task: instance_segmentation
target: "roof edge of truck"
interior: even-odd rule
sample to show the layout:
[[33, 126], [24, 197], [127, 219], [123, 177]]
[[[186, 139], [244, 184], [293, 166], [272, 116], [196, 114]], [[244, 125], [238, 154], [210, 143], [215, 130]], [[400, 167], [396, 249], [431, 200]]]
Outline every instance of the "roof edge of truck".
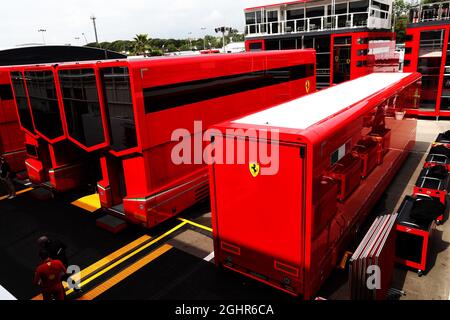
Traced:
[[[404, 73], [406, 76], [367, 96], [361, 100], [357, 101], [338, 111], [304, 128], [295, 128], [266, 124], [258, 124], [242, 122], [237, 121], [246, 117], [235, 119], [214, 125], [211, 129], [216, 129], [224, 133], [226, 129], [233, 128], [236, 132], [238, 137], [243, 132], [238, 130], [251, 128], [258, 132], [269, 132], [276, 129], [280, 134], [280, 141], [285, 141], [302, 143], [313, 140], [325, 125], [329, 126], [329, 122], [338, 117], [345, 116], [351, 116], [350, 111], [354, 114], [358, 112], [355, 108], [363, 109], [367, 106], [362, 104], [366, 101], [370, 101], [375, 107], [374, 98], [379, 97], [381, 100], [383, 95], [392, 90], [396, 91], [408, 86], [421, 78], [420, 74], [416, 72]], [[275, 106], [255, 113], [254, 114], [260, 113], [301, 100], [310, 98], [312, 96], [321, 92], [327, 91], [340, 85], [310, 94]], [[247, 137], [252, 137], [247, 130]], [[300, 141], [298, 137], [299, 134], [302, 138]], [[349, 81], [357, 81], [362, 78]], [[228, 135], [233, 135], [230, 131]], [[374, 74], [369, 74], [369, 76]]]

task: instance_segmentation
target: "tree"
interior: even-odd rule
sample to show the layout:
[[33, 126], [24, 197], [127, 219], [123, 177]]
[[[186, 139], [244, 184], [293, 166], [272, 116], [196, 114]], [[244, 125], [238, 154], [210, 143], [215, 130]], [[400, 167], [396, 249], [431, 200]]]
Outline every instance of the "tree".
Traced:
[[220, 39], [214, 36], [208, 35], [204, 37], [206, 38], [205, 39], [207, 48], [211, 49], [212, 48], [216, 48], [221, 47], [221, 39], [219, 40]]
[[245, 37], [243, 33], [238, 33], [240, 32], [236, 29], [231, 29], [226, 37], [228, 43], [231, 42], [241, 42], [245, 40]]
[[134, 40], [134, 48], [133, 53], [136, 55], [144, 55], [144, 56], [148, 53], [146, 53], [150, 48], [150, 41], [147, 34], [138, 34], [134, 37], [133, 42]]
[[[104, 49], [127, 54], [149, 56], [162, 55], [166, 52], [187, 51], [194, 49], [204, 49], [206, 44], [206, 49], [217, 48], [222, 48], [222, 37], [207, 35], [203, 38], [191, 39], [191, 41], [184, 39], [172, 39], [150, 38], [149, 39], [148, 34], [138, 34], [131, 40], [116, 40], [112, 42], [103, 42], [99, 45]], [[244, 41], [244, 35], [240, 33], [237, 29], [232, 29], [226, 36], [226, 43]], [[95, 43], [90, 43], [85, 46], [92, 47], [100, 47]]]
[[395, 0], [393, 4], [393, 11], [395, 18], [399, 18], [403, 16], [407, 15], [411, 7], [411, 5], [410, 3], [405, 1], [406, 0]]
[[402, 16], [396, 20], [395, 23], [395, 28], [394, 28], [396, 35], [396, 39], [397, 43], [404, 43], [405, 39], [406, 31], [406, 27], [408, 22], [408, 18], [406, 16]]
[[411, 8], [411, 4], [403, 0], [395, 0], [393, 4], [393, 21], [394, 32], [396, 33], [396, 37], [397, 43], [403, 43], [405, 37], [408, 20], [408, 13]]

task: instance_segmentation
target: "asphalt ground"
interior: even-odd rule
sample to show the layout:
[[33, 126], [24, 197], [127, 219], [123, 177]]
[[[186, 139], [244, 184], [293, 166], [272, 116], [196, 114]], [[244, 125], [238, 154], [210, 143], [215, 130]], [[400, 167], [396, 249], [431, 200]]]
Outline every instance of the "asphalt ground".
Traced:
[[[235, 273], [218, 268], [213, 264], [211, 224], [211, 216], [208, 201], [201, 203], [183, 213], [181, 217], [172, 219], [150, 230], [131, 225], [119, 234], [112, 234], [96, 226], [96, 220], [105, 214], [101, 210], [90, 212], [73, 205], [73, 201], [88, 194], [82, 192], [60, 195], [53, 198], [47, 195], [44, 189], [17, 184], [18, 196], [12, 200], [5, 199], [5, 190], [0, 185], [0, 285], [17, 299], [39, 299], [39, 288], [31, 284], [34, 271], [39, 262], [36, 240], [43, 235], [58, 239], [65, 243], [70, 264], [77, 265], [82, 269], [80, 282], [83, 291], [79, 293], [67, 287], [68, 299], [100, 300], [153, 299], [173, 300], [250, 299], [293, 300], [293, 298], [277, 290]], [[420, 279], [414, 271], [401, 267], [396, 268], [392, 286], [406, 293], [398, 299], [449, 299], [450, 285], [450, 237], [450, 222], [438, 227], [430, 256], [430, 270]], [[416, 147], [374, 210], [372, 215], [395, 211], [405, 195], [410, 194], [421, 168], [426, 154], [437, 133], [450, 128], [450, 122], [420, 120]], [[318, 295], [330, 299], [348, 299], [347, 272], [337, 269], [320, 290]]]
[[[83, 281], [95, 278], [82, 287], [82, 293], [68, 291], [68, 299], [247, 299], [290, 299], [281, 292], [235, 274], [218, 268], [210, 261], [205, 260], [212, 251], [212, 234], [207, 230], [211, 226], [210, 222], [209, 205], [205, 202], [187, 211], [182, 217], [190, 217], [189, 223], [177, 219], [173, 219], [151, 230], [146, 230], [136, 226], [130, 226], [119, 234], [114, 235], [96, 226], [96, 220], [104, 214], [101, 210], [91, 213], [72, 205], [73, 201], [85, 194], [66, 194], [53, 199], [39, 200], [33, 196], [33, 192], [44, 192], [39, 188], [18, 195], [14, 200], [0, 200], [0, 285], [18, 299], [37, 299], [40, 289], [32, 284], [34, 271], [39, 262], [37, 240], [42, 234], [66, 243], [69, 263], [84, 269], [100, 261], [112, 253], [145, 236], [153, 243], [144, 250], [134, 254], [140, 247], [124, 252], [118, 258], [101, 267], [90, 272]], [[111, 279], [125, 270], [134, 268], [137, 262], [152, 254], [155, 258], [113, 285], [107, 284]], [[170, 250], [161, 254], [157, 251], [168, 246]], [[198, 227], [196, 223], [205, 223]], [[117, 263], [111, 268], [111, 262]]]

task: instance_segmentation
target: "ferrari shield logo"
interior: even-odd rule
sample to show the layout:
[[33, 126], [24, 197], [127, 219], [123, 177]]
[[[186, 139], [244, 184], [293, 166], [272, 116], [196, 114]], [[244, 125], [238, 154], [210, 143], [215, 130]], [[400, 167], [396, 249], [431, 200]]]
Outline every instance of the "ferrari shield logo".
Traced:
[[260, 171], [260, 165], [256, 163], [250, 163], [249, 165], [249, 169], [252, 176], [255, 178], [259, 175]]
[[307, 93], [309, 93], [310, 89], [310, 82], [308, 79], [305, 83], [306, 94]]

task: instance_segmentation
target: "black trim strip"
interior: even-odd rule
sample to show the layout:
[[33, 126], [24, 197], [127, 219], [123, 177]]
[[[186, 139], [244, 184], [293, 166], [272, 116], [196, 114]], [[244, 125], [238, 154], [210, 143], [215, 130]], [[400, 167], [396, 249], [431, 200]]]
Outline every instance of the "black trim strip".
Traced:
[[148, 114], [199, 102], [221, 97], [279, 84], [314, 76], [314, 64], [304, 64], [293, 66], [252, 72], [234, 75], [206, 79], [148, 88], [143, 89], [144, 96], [145, 112]]

